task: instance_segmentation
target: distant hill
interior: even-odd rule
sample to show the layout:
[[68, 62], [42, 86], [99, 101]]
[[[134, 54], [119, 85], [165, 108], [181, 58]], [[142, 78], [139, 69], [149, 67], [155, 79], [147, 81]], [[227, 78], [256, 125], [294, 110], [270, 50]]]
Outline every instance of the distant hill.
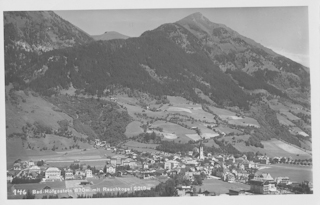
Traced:
[[4, 11], [4, 28], [5, 66], [6, 82], [11, 81], [12, 78], [16, 79], [21, 73], [21, 71], [35, 63], [39, 56], [46, 52], [56, 49], [66, 48], [84, 44], [94, 41], [89, 35], [51, 11], [9, 11], [11, 12]]
[[103, 34], [99, 35], [94, 35], [90, 36], [95, 40], [97, 41], [100, 40], [106, 40], [121, 39], [126, 39], [130, 37], [125, 35], [124, 35], [115, 31], [108, 31]]
[[[253, 40], [241, 35], [235, 31], [222, 24], [213, 23], [201, 14], [202, 13], [197, 12], [186, 17], [176, 22], [180, 26], [182, 26], [192, 33], [199, 41], [203, 51], [205, 51], [212, 61], [219, 66], [223, 72], [238, 70], [246, 73], [253, 77], [252, 80], [256, 82], [260, 81], [263, 84], [267, 83], [286, 93], [293, 98], [297, 98], [303, 101], [305, 98], [305, 91], [309, 92], [310, 88], [310, 75], [306, 67], [285, 57], [280, 55], [258, 43]], [[253, 83], [259, 86], [250, 86], [252, 89], [264, 86]], [[241, 81], [247, 80], [250, 78], [241, 79]], [[230, 72], [232, 77], [235, 72]], [[297, 95], [297, 93], [302, 93], [302, 95]], [[242, 73], [236, 72], [238, 75]], [[237, 77], [239, 80], [239, 75]]]
[[[229, 127], [250, 135], [249, 141], [251, 146], [263, 146], [259, 141], [278, 138], [301, 147], [312, 143], [298, 135], [294, 137], [292, 127], [282, 126], [288, 121], [311, 136], [310, 95], [310, 75], [304, 66], [280, 55], [258, 43], [241, 35], [224, 25], [211, 22], [200, 13], [195, 13], [177, 22], [160, 25], [156, 29], [144, 32], [140, 37], [121, 39], [110, 39], [118, 33], [108, 32], [102, 35], [106, 40], [98, 41], [52, 12], [4, 12], [5, 74], [6, 85], [13, 86], [7, 97], [6, 111], [8, 124], [7, 128], [11, 135], [20, 130], [31, 119], [41, 122], [45, 118], [48, 125], [56, 125], [55, 130], [61, 125], [60, 112], [64, 112], [74, 120], [74, 129], [93, 138], [108, 139], [116, 142], [124, 140], [126, 127], [131, 120], [128, 111], [115, 103], [102, 104], [103, 97], [121, 93], [129, 97], [142, 96], [137, 103], [139, 110], [148, 104], [141, 99], [148, 98], [162, 104], [166, 96], [178, 96], [202, 105], [202, 109], [214, 114], [214, 118], [224, 127]], [[262, 127], [258, 128], [228, 122], [247, 116], [255, 118]], [[221, 118], [210, 109], [205, 107], [209, 104], [213, 104], [219, 109], [230, 109], [239, 115]], [[37, 106], [44, 109], [45, 105], [41, 98], [58, 106], [54, 110], [46, 103], [49, 112], [39, 118]], [[191, 123], [208, 123], [204, 116], [200, 121], [188, 117]], [[74, 92], [75, 96], [63, 95], [66, 90]], [[140, 114], [144, 116], [152, 112], [142, 110]], [[22, 109], [20, 105], [25, 106], [30, 105], [31, 109]], [[227, 146], [223, 141], [218, 147]], [[89, 99], [82, 98], [77, 96], [85, 96]], [[58, 119], [52, 123], [48, 121]], [[179, 116], [185, 118], [184, 114]], [[287, 111], [283, 111], [286, 106]]]
[[[238, 106], [242, 108], [248, 108], [252, 97], [244, 90], [266, 89], [271, 95], [299, 99], [307, 104], [310, 84], [309, 79], [309, 73], [299, 64], [278, 54], [256, 42], [241, 35], [224, 25], [211, 22], [200, 13], [194, 13], [175, 23], [164, 24], [153, 30], [144, 32], [140, 37], [124, 39], [112, 39], [110, 37], [123, 36], [115, 32], [108, 32], [100, 36], [101, 39], [111, 39], [107, 41], [94, 41], [84, 33], [51, 12], [47, 13], [30, 13], [25, 14], [29, 20], [24, 23], [12, 23], [5, 27], [5, 42], [10, 45], [12, 36], [30, 37], [26, 24], [36, 25], [32, 27], [46, 27], [50, 35], [41, 32], [31, 39], [33, 43], [31, 49], [38, 44], [34, 42], [44, 42], [40, 45], [50, 45], [51, 51], [44, 52], [40, 57], [22, 57], [19, 52], [6, 51], [6, 83], [16, 81], [23, 87], [30, 87], [43, 94], [50, 95], [56, 93], [61, 89], [67, 89], [72, 85], [77, 91], [94, 95], [103, 95], [106, 91], [118, 86], [137, 90], [157, 96], [166, 95], [178, 95], [193, 101], [201, 101], [194, 89], [198, 89], [216, 103], [222, 106]], [[7, 75], [14, 64], [10, 63], [12, 58], [19, 57], [20, 62], [29, 59], [27, 65], [19, 65], [20, 73]], [[19, 41], [13, 41], [23, 50], [29, 47]], [[60, 43], [54, 43], [51, 33], [57, 35]], [[47, 22], [55, 22], [60, 20], [63, 24], [53, 24], [49, 27]], [[16, 28], [25, 27], [15, 34]], [[27, 40], [21, 42], [32, 42]]]

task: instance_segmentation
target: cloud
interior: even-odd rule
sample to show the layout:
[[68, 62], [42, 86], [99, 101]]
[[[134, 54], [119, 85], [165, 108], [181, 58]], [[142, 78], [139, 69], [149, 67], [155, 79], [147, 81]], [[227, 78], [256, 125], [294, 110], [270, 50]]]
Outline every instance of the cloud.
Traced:
[[273, 50], [273, 51], [290, 59], [303, 65], [307, 67], [309, 67], [309, 55], [303, 54], [301, 54], [289, 52], [285, 50], [280, 48], [272, 47], [270, 46], [269, 48]]

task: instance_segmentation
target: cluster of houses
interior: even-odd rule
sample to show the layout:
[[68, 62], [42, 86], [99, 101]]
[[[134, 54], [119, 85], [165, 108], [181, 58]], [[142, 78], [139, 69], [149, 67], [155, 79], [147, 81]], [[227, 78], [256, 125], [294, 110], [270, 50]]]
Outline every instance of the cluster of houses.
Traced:
[[13, 178], [16, 177], [17, 177], [30, 180], [39, 178], [40, 173], [41, 175], [41, 171], [40, 167], [35, 164], [33, 160], [27, 161], [17, 160], [13, 165], [13, 166], [12, 170], [8, 171], [7, 174], [7, 181], [12, 182]]
[[[165, 176], [169, 177], [173, 175], [178, 174], [183, 170], [185, 174], [185, 178], [193, 182], [196, 175], [202, 175], [208, 178], [214, 176], [218, 177], [227, 182], [234, 182], [236, 181], [245, 183], [249, 180], [249, 175], [253, 169], [258, 169], [257, 163], [247, 160], [246, 156], [236, 158], [231, 155], [223, 155], [213, 156], [209, 152], [205, 158], [202, 154], [201, 158], [194, 158], [194, 152], [190, 151], [188, 156], [181, 156], [181, 154], [173, 154], [162, 152], [151, 154], [146, 157], [138, 154], [130, 150], [122, 150], [118, 149], [116, 153], [122, 153], [117, 155], [106, 157], [105, 163], [97, 173], [114, 176], [118, 176], [124, 174], [131, 174], [142, 179], [151, 179], [160, 176]], [[79, 160], [75, 160], [73, 165], [78, 165], [78, 169], [74, 170], [70, 169], [64, 169], [64, 176], [62, 176], [62, 170], [56, 167], [39, 167], [35, 165], [33, 161], [16, 162], [12, 169], [19, 172], [14, 176], [19, 177], [22, 173], [31, 173], [35, 178], [37, 174], [44, 173], [43, 181], [64, 180], [81, 179], [94, 177], [93, 176], [92, 170], [82, 166]], [[266, 158], [260, 158], [260, 163], [267, 163]], [[15, 174], [10, 174], [10, 182]], [[96, 145], [99, 145], [100, 141], [96, 141]], [[139, 155], [139, 161], [137, 159]]]
[[[37, 166], [33, 161], [18, 161], [13, 165], [13, 169], [8, 174], [8, 181], [11, 182], [14, 177], [30, 177], [30, 180], [41, 176], [42, 182], [47, 182], [59, 180], [64, 180], [85, 179], [110, 176], [132, 175], [141, 179], [158, 179], [162, 177], [168, 178], [178, 174], [183, 175], [185, 179], [190, 181], [190, 184], [194, 184], [198, 175], [201, 179], [208, 178], [213, 178], [220, 179], [226, 182], [232, 183], [236, 182], [250, 184], [250, 194], [271, 194], [278, 193], [277, 188], [278, 185], [287, 185], [291, 183], [288, 177], [280, 177], [273, 179], [270, 174], [263, 174], [257, 175], [255, 174], [261, 165], [270, 163], [269, 157], [265, 156], [254, 156], [252, 160], [248, 160], [246, 155], [237, 158], [232, 155], [212, 155], [211, 153], [203, 154], [203, 149], [193, 150], [183, 155], [179, 152], [174, 154], [158, 151], [154, 153], [140, 153], [126, 149], [118, 149], [114, 147], [110, 147], [107, 143], [101, 142], [98, 139], [95, 143], [96, 146], [104, 145], [105, 149], [110, 149], [114, 151], [116, 155], [110, 156], [106, 156], [105, 160], [98, 169], [82, 164], [79, 160], [75, 160], [69, 168], [60, 169], [56, 167]], [[188, 186], [183, 186], [177, 189], [179, 193], [191, 193]], [[206, 195], [206, 193], [201, 194]]]
[[[77, 170], [67, 169], [63, 169], [63, 170], [56, 167], [39, 166], [35, 165], [33, 161], [32, 160], [30, 161], [26, 161], [16, 162], [14, 165], [12, 170], [8, 171], [7, 172], [7, 181], [11, 183], [12, 182], [14, 178], [25, 179], [30, 179], [28, 180], [37, 179], [41, 179], [42, 182], [48, 182], [68, 180], [75, 179], [80, 179], [89, 178], [93, 177], [92, 171], [91, 169]], [[80, 163], [80, 162], [81, 161], [77, 160], [73, 164]], [[64, 172], [64, 174], [61, 173]]]

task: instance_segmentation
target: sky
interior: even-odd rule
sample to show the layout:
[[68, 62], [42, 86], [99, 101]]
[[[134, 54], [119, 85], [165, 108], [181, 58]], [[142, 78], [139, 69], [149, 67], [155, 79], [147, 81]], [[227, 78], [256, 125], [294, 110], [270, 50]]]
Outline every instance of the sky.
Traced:
[[195, 12], [200, 12], [212, 22], [224, 24], [230, 28], [245, 36], [250, 38], [273, 50], [278, 53], [307, 66], [309, 65], [308, 14], [308, 7], [248, 7], [250, 8], [241, 7], [239, 8], [225, 8], [181, 9], [138, 9], [116, 10], [91, 10], [55, 11], [58, 15], [80, 28], [91, 35], [98, 35], [108, 31], [115, 31], [131, 37], [138, 37], [145, 31], [154, 29], [165, 23], [173, 23]]

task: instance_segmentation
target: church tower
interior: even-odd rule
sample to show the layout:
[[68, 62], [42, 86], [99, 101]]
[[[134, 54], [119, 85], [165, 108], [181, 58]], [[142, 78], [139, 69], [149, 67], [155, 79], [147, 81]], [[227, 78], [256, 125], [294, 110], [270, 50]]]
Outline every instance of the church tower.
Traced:
[[203, 147], [202, 142], [201, 140], [199, 148], [199, 159], [204, 159]]

